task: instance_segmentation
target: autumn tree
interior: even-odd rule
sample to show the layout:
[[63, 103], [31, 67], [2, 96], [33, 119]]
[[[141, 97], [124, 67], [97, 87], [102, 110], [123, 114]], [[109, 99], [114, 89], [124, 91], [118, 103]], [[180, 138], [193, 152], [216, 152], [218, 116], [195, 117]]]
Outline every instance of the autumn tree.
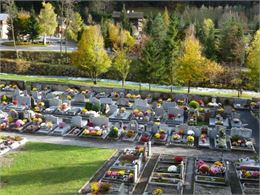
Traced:
[[129, 31], [123, 29], [120, 25], [116, 25], [112, 23], [109, 23], [108, 26], [108, 35], [114, 49], [122, 47], [128, 47], [130, 48], [134, 46], [136, 41], [135, 40], [131, 35]]
[[258, 30], [257, 30], [253, 39], [247, 52], [247, 56], [246, 63], [249, 70], [248, 77], [249, 75], [250, 83], [251, 87], [259, 91], [259, 85], [260, 79], [259, 81], [260, 75], [260, 29]]
[[87, 72], [95, 85], [97, 82], [97, 77], [101, 74], [106, 72], [111, 65], [111, 61], [104, 47], [104, 42], [100, 28], [100, 26], [95, 25], [97, 26], [87, 26], [82, 35], [80, 41], [79, 41], [77, 50], [72, 54], [72, 63], [81, 69]]
[[213, 76], [218, 74], [223, 71], [222, 67], [218, 64], [213, 61], [208, 60], [207, 58], [203, 57], [201, 52], [202, 48], [199, 42], [196, 38], [192, 29], [191, 27], [191, 30], [187, 32], [187, 36], [185, 39], [183, 43], [183, 49], [182, 53], [183, 53], [179, 60], [178, 65], [176, 69], [176, 74], [179, 80], [187, 84], [188, 86], [188, 93], [190, 92], [190, 88], [191, 84], [197, 83], [204, 80], [208, 78], [210, 73], [211, 78], [213, 78]]
[[52, 35], [54, 34], [58, 24], [57, 23], [57, 16], [54, 11], [54, 8], [51, 3], [47, 3], [43, 2], [42, 4], [43, 8], [41, 10], [39, 15], [39, 19], [40, 29], [41, 33], [44, 37], [43, 43], [46, 44], [46, 36], [48, 35]]
[[130, 65], [132, 61], [129, 56], [128, 51], [128, 49], [121, 48], [114, 51], [113, 66], [112, 66], [114, 70], [115, 70], [120, 74], [122, 81], [122, 87], [124, 87], [125, 83], [125, 81], [129, 73], [130, 67]]

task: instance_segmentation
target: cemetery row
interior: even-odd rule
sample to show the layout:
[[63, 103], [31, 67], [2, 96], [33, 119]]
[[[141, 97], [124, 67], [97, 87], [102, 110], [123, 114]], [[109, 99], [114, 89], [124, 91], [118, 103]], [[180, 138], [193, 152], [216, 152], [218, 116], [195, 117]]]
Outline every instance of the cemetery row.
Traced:
[[[238, 160], [233, 162], [221, 159], [207, 158], [201, 159], [181, 156], [152, 154], [150, 145], [145, 144], [145, 146], [137, 146], [133, 149], [126, 149], [120, 152], [110, 159], [108, 166], [97, 174], [79, 190], [80, 194], [149, 194], [157, 195], [166, 194], [185, 194], [186, 190], [190, 188], [193, 194], [202, 194], [205, 192], [215, 194], [215, 193], [232, 194], [232, 188], [239, 188], [245, 194], [259, 194], [259, 175], [260, 167], [259, 160], [247, 158]], [[236, 177], [232, 178], [229, 172], [233, 172], [230, 169], [231, 166], [235, 167]], [[237, 180], [237, 186], [231, 185], [231, 180]], [[192, 178], [188, 177], [192, 174]]]
[[[233, 109], [224, 109], [223, 105], [217, 102], [214, 97], [210, 102], [205, 102], [200, 99], [192, 100], [188, 100], [186, 96], [177, 96], [173, 99], [160, 99], [154, 100], [149, 97], [141, 97], [139, 94], [133, 93], [124, 94], [124, 90], [118, 91], [112, 91], [111, 93], [85, 90], [81, 91], [74, 89], [68, 89], [64, 91], [53, 91], [47, 88], [41, 89], [33, 88], [30, 92], [19, 90], [16, 85], [1, 85], [0, 90], [1, 103], [0, 106], [0, 130], [5, 131], [13, 131], [17, 132], [78, 137], [114, 140], [119, 140], [133, 142], [146, 143], [150, 141], [154, 144], [161, 144], [169, 146], [198, 147], [204, 147], [216, 149], [232, 150], [255, 151], [254, 146], [254, 141], [252, 137], [252, 130], [244, 127], [247, 124], [242, 124], [239, 114]], [[259, 104], [254, 103], [250, 106], [255, 109]]]

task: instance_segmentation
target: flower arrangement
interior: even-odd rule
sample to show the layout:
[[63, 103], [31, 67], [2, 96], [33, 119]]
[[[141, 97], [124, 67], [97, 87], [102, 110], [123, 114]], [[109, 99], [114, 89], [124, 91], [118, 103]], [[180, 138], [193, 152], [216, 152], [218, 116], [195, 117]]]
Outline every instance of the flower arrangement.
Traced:
[[194, 143], [194, 136], [192, 135], [188, 135], [187, 138], [187, 142], [190, 143]]
[[231, 144], [232, 146], [247, 147], [252, 147], [251, 141], [249, 140], [247, 140], [241, 136], [237, 135], [233, 135], [230, 139], [231, 140]]
[[160, 188], [156, 188], [152, 191], [152, 195], [162, 195], [163, 194], [163, 190]]
[[82, 114], [85, 114], [89, 111], [85, 108], [83, 108], [81, 111]]
[[148, 142], [150, 138], [150, 136], [146, 133], [142, 134], [142, 135], [140, 139], [141, 142]]
[[166, 131], [162, 129], [160, 129], [159, 132], [155, 133], [154, 137], [155, 139], [164, 140], [166, 137]]
[[136, 119], [141, 120], [149, 121], [150, 116], [152, 112], [151, 110], [143, 111], [142, 111], [138, 109], [134, 109], [133, 111], [133, 115]]
[[179, 156], [175, 156], [174, 159], [177, 163], [181, 163], [183, 161], [183, 157]]
[[133, 130], [128, 130], [126, 134], [127, 139], [128, 138], [132, 138], [135, 134], [135, 131]]
[[59, 106], [59, 110], [62, 111], [66, 111], [68, 108], [69, 107], [67, 103], [63, 103]]
[[81, 133], [84, 135], [99, 136], [100, 136], [104, 133], [103, 132], [100, 127], [88, 127], [88, 129], [86, 129]]
[[260, 171], [256, 170], [250, 170], [242, 169], [241, 171], [241, 175], [243, 178], [254, 179], [258, 179], [260, 175]]
[[108, 134], [108, 136], [112, 138], [117, 138], [119, 135], [119, 129], [117, 127], [113, 126], [110, 128], [109, 136]]
[[59, 128], [64, 128], [65, 127], [65, 123], [64, 122], [60, 122], [59, 124]]
[[215, 176], [220, 175], [218, 176], [223, 176], [224, 173], [225, 175], [226, 168], [222, 162], [218, 161], [215, 162], [210, 166], [202, 160], [198, 160], [196, 164], [198, 172], [205, 175]]
[[104, 193], [109, 191], [111, 187], [112, 186], [108, 183], [100, 182], [95, 182], [91, 184], [90, 187], [91, 192], [94, 194]]
[[124, 113], [126, 110], [126, 108], [125, 107], [121, 107], [120, 109], [120, 113]]
[[17, 120], [16, 120], [15, 124], [16, 128], [19, 128], [23, 126], [23, 124], [24, 126], [27, 121], [27, 119], [22, 119], [24, 120], [19, 119]]

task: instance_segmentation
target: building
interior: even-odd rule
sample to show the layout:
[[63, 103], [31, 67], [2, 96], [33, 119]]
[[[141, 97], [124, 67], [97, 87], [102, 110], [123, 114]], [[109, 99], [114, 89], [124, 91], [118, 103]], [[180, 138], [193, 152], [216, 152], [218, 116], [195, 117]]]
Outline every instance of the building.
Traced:
[[[133, 34], [136, 36], [138, 36], [142, 31], [143, 27], [143, 23], [144, 13], [142, 12], [134, 12], [133, 10], [131, 11], [128, 10], [127, 13], [128, 18], [130, 23], [135, 27], [136, 31], [135, 33], [133, 30]], [[115, 23], [119, 23], [121, 18], [121, 12], [119, 11], [113, 11], [112, 16], [113, 19]]]
[[8, 34], [7, 36], [8, 32], [8, 26], [7, 22], [8, 18], [8, 14], [2, 13], [0, 13], [0, 39], [8, 39]]

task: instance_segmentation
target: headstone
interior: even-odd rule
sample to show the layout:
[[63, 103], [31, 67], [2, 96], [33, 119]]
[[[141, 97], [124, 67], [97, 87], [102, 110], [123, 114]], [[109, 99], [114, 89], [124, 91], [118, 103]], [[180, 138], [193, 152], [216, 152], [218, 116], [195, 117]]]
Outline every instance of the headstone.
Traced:
[[82, 117], [80, 116], [76, 116], [72, 117], [71, 121], [71, 125], [75, 127], [82, 127], [86, 124], [83, 124]]
[[118, 98], [117, 104], [121, 106], [128, 106], [129, 102], [130, 101], [126, 98], [120, 98], [119, 100]]
[[112, 98], [100, 98], [100, 103], [103, 104], [110, 104], [108, 105], [113, 104]]
[[174, 114], [176, 117], [179, 113], [181, 116], [184, 114], [184, 111], [181, 109], [175, 107], [171, 107], [169, 108], [168, 109], [168, 114]]
[[95, 126], [100, 126], [104, 125], [108, 126], [109, 120], [107, 117], [103, 116], [98, 116], [100, 117], [96, 117], [92, 118], [92, 121]]
[[49, 106], [58, 106], [62, 104], [62, 101], [59, 99], [50, 99], [49, 102]]
[[30, 107], [31, 105], [31, 97], [29, 96], [19, 96], [17, 97], [18, 105], [26, 106]]
[[174, 102], [169, 102], [165, 101], [162, 103], [162, 107], [166, 110], [170, 109], [168, 108], [172, 108], [176, 107], [176, 103]]
[[241, 137], [247, 138], [251, 138], [252, 136], [252, 129], [244, 128], [231, 128], [231, 136], [236, 135], [243, 136]]
[[46, 97], [47, 99], [51, 99], [55, 98], [54, 94], [52, 93], [54, 92], [51, 92], [47, 94]]
[[76, 94], [73, 99], [73, 101], [78, 102], [85, 102], [86, 100], [85, 96], [82, 94]]
[[100, 104], [100, 100], [95, 97], [91, 97], [90, 100], [90, 102], [96, 104]]

